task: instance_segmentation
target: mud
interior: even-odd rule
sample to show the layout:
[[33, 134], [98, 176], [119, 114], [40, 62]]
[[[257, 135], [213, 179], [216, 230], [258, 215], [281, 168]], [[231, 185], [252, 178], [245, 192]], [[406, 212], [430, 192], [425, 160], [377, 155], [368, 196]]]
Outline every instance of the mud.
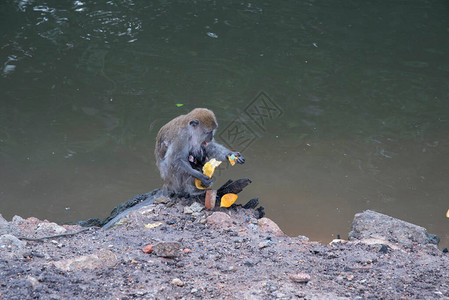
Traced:
[[16, 216], [10, 223], [0, 217], [0, 299], [235, 299], [449, 299], [449, 258], [432, 243], [403, 243], [380, 236], [373, 238], [365, 236], [360, 239], [334, 241], [328, 245], [310, 241], [305, 237], [288, 237], [268, 218], [257, 219], [259, 213], [252, 209], [237, 208], [194, 211], [184, 209], [192, 204], [188, 199], [145, 206], [131, 212], [110, 229], [94, 228], [80, 232], [80, 226], [60, 225], [34, 218], [24, 219]]

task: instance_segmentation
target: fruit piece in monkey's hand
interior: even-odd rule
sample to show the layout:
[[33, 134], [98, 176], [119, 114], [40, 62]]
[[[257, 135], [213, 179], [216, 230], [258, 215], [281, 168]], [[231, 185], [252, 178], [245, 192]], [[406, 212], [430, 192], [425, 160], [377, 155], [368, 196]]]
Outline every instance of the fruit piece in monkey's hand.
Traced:
[[[210, 178], [212, 178], [212, 176], [216, 167], [218, 167], [221, 163], [221, 161], [218, 161], [214, 158], [213, 158], [203, 166], [203, 174], [209, 177]], [[207, 187], [202, 186], [202, 181], [196, 178], [195, 179], [195, 184], [196, 188], [203, 190], [209, 188]]]
[[245, 161], [244, 157], [238, 152], [233, 152], [235, 153], [232, 153], [227, 156], [229, 161], [232, 166], [234, 166], [236, 163], [243, 164]]
[[223, 195], [223, 197], [221, 199], [220, 207], [229, 207], [237, 200], [238, 196], [237, 194], [230, 193]]
[[232, 155], [228, 156], [228, 159], [231, 165], [233, 166], [237, 163], [235, 161], [236, 157], [235, 154], [230, 154]]

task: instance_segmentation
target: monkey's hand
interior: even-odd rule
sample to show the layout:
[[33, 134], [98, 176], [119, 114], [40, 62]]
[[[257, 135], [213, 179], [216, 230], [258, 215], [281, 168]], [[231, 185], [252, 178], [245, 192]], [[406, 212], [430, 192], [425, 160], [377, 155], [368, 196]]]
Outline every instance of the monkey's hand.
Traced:
[[203, 188], [204, 187], [208, 187], [212, 185], [213, 179], [208, 177], [207, 175], [201, 174], [202, 176], [198, 178], [202, 183]]
[[236, 158], [234, 159], [236, 163], [243, 164], [245, 162], [245, 158], [242, 156], [240, 152], [232, 152], [227, 155], [227, 158], [234, 156]]

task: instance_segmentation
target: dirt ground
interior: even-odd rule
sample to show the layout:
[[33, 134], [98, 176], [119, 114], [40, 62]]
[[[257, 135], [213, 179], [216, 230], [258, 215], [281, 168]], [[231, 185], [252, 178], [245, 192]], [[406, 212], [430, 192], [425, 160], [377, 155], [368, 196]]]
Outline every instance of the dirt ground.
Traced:
[[[196, 211], [183, 211], [193, 203], [185, 200], [147, 206], [132, 212], [116, 226], [110, 229], [92, 228], [70, 236], [66, 234], [83, 229], [78, 226], [59, 225], [33, 218], [25, 219], [16, 216], [10, 223], [0, 217], [0, 299], [413, 299], [449, 299], [449, 259], [447, 254], [437, 249], [435, 245], [414, 243], [409, 246], [360, 240], [346, 241], [336, 241], [328, 245], [310, 241], [305, 237], [286, 237], [275, 224], [266, 218], [257, 219], [257, 212], [251, 209], [234, 208]], [[54, 238], [31, 240], [22, 238], [37, 238], [51, 235], [61, 235]]]

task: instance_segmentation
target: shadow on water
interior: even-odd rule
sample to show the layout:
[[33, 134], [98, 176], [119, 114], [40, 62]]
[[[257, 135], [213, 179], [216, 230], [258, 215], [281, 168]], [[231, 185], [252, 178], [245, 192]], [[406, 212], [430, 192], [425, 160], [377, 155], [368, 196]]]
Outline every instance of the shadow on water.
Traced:
[[285, 2], [267, 1], [263, 3], [202, 1], [195, 3], [112, 1], [101, 3], [77, 1], [48, 1], [41, 5], [33, 1], [7, 1], [0, 3], [0, 21], [3, 41], [0, 51], [0, 212], [9, 219], [14, 215], [33, 216], [64, 222], [106, 216], [113, 207], [136, 194], [148, 192], [161, 184], [152, 156], [154, 140], [159, 128], [170, 119], [195, 107], [209, 107], [217, 113], [222, 134], [263, 90], [283, 113], [258, 127], [249, 117], [242, 121], [255, 133], [251, 146], [242, 145], [247, 161], [246, 165], [223, 170], [216, 180], [217, 187], [229, 178], [250, 177], [254, 182], [242, 193], [242, 202], [258, 195], [268, 214], [290, 235], [302, 234], [327, 242], [338, 234], [345, 237], [354, 213], [367, 209], [373, 209], [421, 225], [442, 238], [441, 245], [448, 246], [447, 220], [444, 215], [448, 208], [449, 105], [449, 62], [447, 56], [448, 4], [444, 1], [419, 1], [379, 3], [305, 1]]

